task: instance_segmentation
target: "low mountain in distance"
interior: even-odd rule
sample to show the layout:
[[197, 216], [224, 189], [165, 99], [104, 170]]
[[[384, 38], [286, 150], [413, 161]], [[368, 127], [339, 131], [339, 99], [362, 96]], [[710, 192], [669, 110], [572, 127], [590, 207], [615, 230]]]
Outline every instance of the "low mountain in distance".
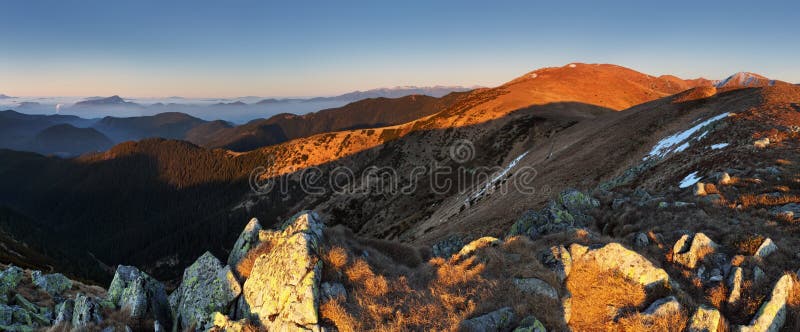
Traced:
[[208, 147], [229, 149], [235, 151], [247, 151], [284, 142], [290, 140], [327, 132], [356, 129], [365, 129], [400, 124], [433, 114], [443, 109], [456, 99], [461, 94], [453, 93], [442, 98], [437, 98], [424, 95], [414, 95], [397, 98], [372, 98], [354, 102], [339, 108], [328, 109], [303, 115], [285, 114], [276, 115], [268, 119], [255, 120], [240, 126], [225, 128], [206, 136], [191, 132], [187, 138], [194, 143]]
[[38, 133], [34, 138], [31, 144], [31, 150], [44, 154], [53, 154], [61, 156], [74, 156], [89, 152], [95, 152], [104, 151], [113, 146], [113, 142], [107, 137], [93, 128], [80, 128], [67, 124], [60, 124], [45, 129]]
[[177, 139], [184, 139], [189, 131], [193, 128], [206, 123], [207, 121], [182, 113], [176, 112], [168, 112], [166, 113], [161, 113], [151, 116], [127, 117], [123, 118], [119, 117], [106, 117], [97, 122], [93, 127], [104, 133], [116, 142], [120, 142], [155, 137]]
[[0, 99], [6, 99], [15, 98], [4, 94], [0, 94]]
[[94, 124], [96, 120], [86, 119], [71, 115], [31, 115], [8, 110], [6, 111], [0, 111], [0, 148], [4, 148], [25, 151], [31, 151], [31, 144], [35, 136], [41, 131], [49, 127], [60, 124], [68, 124], [77, 127], [88, 127]]
[[113, 95], [115, 96], [105, 97], [92, 98], [82, 101], [80, 101], [74, 104], [74, 107], [91, 107], [114, 106], [141, 106], [141, 105], [131, 102], [126, 101], [118, 95]]

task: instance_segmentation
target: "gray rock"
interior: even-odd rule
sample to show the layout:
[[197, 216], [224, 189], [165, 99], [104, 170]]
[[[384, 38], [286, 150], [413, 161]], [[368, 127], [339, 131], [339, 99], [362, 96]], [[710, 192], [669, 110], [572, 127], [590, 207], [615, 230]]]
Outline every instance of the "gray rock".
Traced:
[[4, 271], [0, 271], [0, 295], [4, 296], [8, 293], [16, 288], [23, 277], [24, 273], [22, 269], [16, 266], [10, 265]]
[[14, 309], [13, 308], [9, 306], [4, 304], [0, 304], [0, 325], [8, 325], [12, 324], [13, 314]]
[[641, 249], [647, 247], [649, 244], [649, 239], [648, 237], [645, 233], [641, 232], [635, 235], [634, 240], [634, 247]]
[[563, 246], [555, 246], [550, 248], [550, 249], [539, 254], [539, 259], [542, 264], [547, 267], [555, 273], [562, 283], [569, 275], [572, 265], [572, 258], [570, 252]]
[[755, 257], [764, 258], [765, 258], [774, 252], [778, 250], [778, 248], [773, 241], [769, 238], [766, 238], [759, 247], [754, 255]]
[[315, 212], [304, 211], [290, 219], [285, 223], [281, 231], [274, 236], [272, 250], [256, 259], [249, 278], [245, 282], [243, 291], [244, 305], [243, 311], [249, 313], [246, 318], [253, 322], [264, 326], [271, 331], [278, 331], [304, 329], [316, 331], [320, 331], [318, 313], [320, 289], [319, 291], [322, 262], [318, 255], [324, 225]]
[[539, 279], [535, 278], [514, 278], [513, 282], [517, 288], [521, 291], [525, 293], [534, 294], [547, 297], [553, 299], [558, 299], [558, 294], [557, 290], [545, 282]]
[[344, 300], [347, 298], [347, 294], [346, 290], [342, 284], [337, 282], [325, 282], [321, 284], [322, 297], [326, 299], [340, 299]]
[[766, 276], [765, 272], [760, 268], [757, 266], [756, 265], [753, 269], [753, 278], [755, 282], [759, 282], [763, 280]]
[[[601, 269], [608, 271], [618, 271], [627, 278], [648, 288], [663, 286], [669, 285], [669, 276], [664, 270], [656, 267], [646, 258], [640, 255], [636, 252], [628, 249], [617, 243], [610, 243], [601, 247], [589, 250], [584, 254], [577, 258], [576, 251], [571, 249], [573, 262], [580, 260], [586, 261], [591, 260], [595, 262]], [[573, 244], [573, 248], [578, 246]]]
[[83, 294], [78, 294], [75, 299], [74, 304], [74, 308], [72, 316], [72, 324], [74, 328], [83, 327], [91, 323], [98, 323], [102, 322], [101, 309], [96, 299], [87, 296]]
[[692, 317], [688, 327], [687, 332], [717, 332], [721, 319], [721, 314], [716, 308], [701, 305]]
[[169, 302], [175, 314], [175, 322], [184, 328], [191, 326], [198, 328], [207, 329], [212, 325], [211, 316], [214, 312], [228, 312], [232, 304], [241, 292], [241, 287], [232, 272], [229, 266], [223, 264], [209, 252], [206, 252], [184, 271], [181, 284], [169, 297]]
[[791, 203], [776, 207], [775, 207], [770, 210], [770, 214], [774, 216], [778, 216], [793, 219], [797, 218], [800, 214], [800, 203]]
[[671, 296], [664, 298], [660, 299], [651, 304], [644, 312], [644, 314], [662, 317], [673, 315], [681, 311], [681, 306], [675, 297]]
[[166, 332], [165, 328], [162, 325], [157, 319], [153, 324], [154, 326], [153, 330], [155, 331], [153, 332]]
[[247, 253], [251, 249], [256, 247], [259, 243], [259, 233], [262, 228], [257, 218], [252, 218], [248, 223], [236, 241], [229, 255], [227, 262], [230, 267], [235, 270], [236, 266], [239, 262]]
[[618, 210], [622, 209], [622, 208], [627, 201], [626, 199], [620, 198], [616, 198], [612, 201], [612, 205], [611, 206], [613, 210]]
[[68, 299], [56, 305], [55, 309], [56, 318], [55, 316], [54, 324], [65, 323], [71, 323], [73, 315], [74, 309], [75, 301], [71, 299]]
[[435, 257], [449, 258], [454, 254], [458, 252], [464, 245], [464, 243], [460, 237], [456, 235], [451, 235], [451, 236], [437, 243], [432, 246], [432, 252]]
[[46, 292], [51, 295], [58, 295], [71, 288], [73, 284], [71, 280], [59, 273], [51, 274], [43, 274], [39, 271], [33, 271], [31, 277], [34, 285], [35, 285]]
[[128, 310], [132, 318], [143, 318], [148, 317], [167, 323], [171, 322], [171, 311], [164, 285], [145, 273], [132, 266], [119, 265], [116, 271], [113, 279], [108, 289], [106, 299], [117, 308]]
[[539, 212], [533, 211], [528, 211], [519, 219], [513, 224], [509, 231], [508, 236], [521, 235], [526, 235], [532, 238], [536, 238], [540, 235], [563, 231], [575, 227], [584, 225], [593, 219], [587, 213], [593, 209], [599, 207], [599, 201], [587, 194], [575, 189], [568, 189], [561, 193], [557, 199], [549, 201], [546, 207]]
[[545, 326], [534, 316], [528, 316], [522, 320], [518, 326], [518, 327], [513, 330], [513, 332], [547, 332]]
[[748, 326], [740, 326], [739, 330], [743, 332], [760, 331], [776, 332], [781, 330], [786, 320], [787, 312], [787, 300], [793, 286], [793, 282], [791, 276], [787, 274], [780, 278], [773, 289], [769, 300], [762, 305]]
[[465, 331], [485, 332], [498, 331], [502, 331], [508, 329], [514, 318], [513, 310], [509, 307], [505, 307], [481, 316], [466, 320], [461, 323], [461, 329]]
[[699, 261], [703, 259], [702, 254], [706, 254], [715, 252], [719, 246], [702, 233], [696, 233], [689, 242], [690, 237], [687, 235], [683, 235], [676, 243], [673, 248], [673, 261], [682, 265], [690, 269], [694, 269]]

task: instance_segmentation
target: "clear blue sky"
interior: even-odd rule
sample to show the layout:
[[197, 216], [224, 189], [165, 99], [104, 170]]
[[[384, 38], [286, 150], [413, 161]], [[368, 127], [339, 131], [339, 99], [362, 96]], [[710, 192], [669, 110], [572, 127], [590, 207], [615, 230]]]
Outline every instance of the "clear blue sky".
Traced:
[[0, 2], [0, 92], [12, 95], [38, 95], [209, 96], [297, 96], [330, 95], [358, 89], [404, 85], [496, 85], [542, 66], [557, 66], [575, 61], [619, 64], [651, 74], [673, 74], [683, 77], [722, 78], [735, 71], [751, 71], [791, 82], [800, 82], [800, 5], [798, 1], [660, 1], [588, 2], [524, 1], [495, 4], [485, 1], [404, 1], [326, 2], [294, 1], [43, 1], [13, 0]]

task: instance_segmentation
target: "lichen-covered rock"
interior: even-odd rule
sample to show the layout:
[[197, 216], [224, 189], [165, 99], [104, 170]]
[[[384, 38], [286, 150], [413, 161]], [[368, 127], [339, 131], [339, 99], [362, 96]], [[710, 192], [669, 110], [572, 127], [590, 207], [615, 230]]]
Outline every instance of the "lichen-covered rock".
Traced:
[[55, 317], [54, 324], [65, 323], [71, 323], [74, 310], [75, 301], [71, 299], [68, 299], [56, 305], [55, 310]]
[[21, 268], [11, 265], [4, 270], [0, 272], [0, 297], [4, 298], [7, 293], [15, 289], [24, 276], [24, 272]]
[[119, 265], [116, 271], [113, 279], [108, 289], [106, 300], [112, 304], [117, 308], [128, 310], [132, 318], [140, 318], [149, 317], [162, 322], [171, 322], [169, 302], [163, 284], [159, 282], [145, 273], [132, 266]]
[[174, 320], [184, 328], [192, 326], [205, 329], [211, 326], [213, 313], [218, 311], [227, 313], [241, 291], [241, 287], [232, 272], [229, 266], [223, 264], [209, 252], [206, 252], [184, 271], [183, 277], [180, 285], [169, 297], [169, 302], [176, 316]]
[[543, 324], [534, 316], [528, 316], [522, 320], [518, 326], [518, 327], [513, 330], [513, 332], [547, 332], [547, 331]]
[[705, 255], [715, 252], [719, 246], [715, 243], [703, 233], [697, 233], [691, 238], [691, 242], [688, 240], [690, 239], [689, 235], [683, 235], [676, 243], [673, 248], [673, 261], [682, 265], [690, 269], [694, 269], [697, 265], [698, 261], [702, 260]]
[[39, 271], [32, 271], [31, 277], [34, 285], [35, 285], [46, 292], [51, 295], [59, 295], [72, 287], [72, 281], [60, 273], [50, 274], [43, 274]]
[[17, 306], [25, 310], [33, 323], [39, 326], [44, 326], [49, 325], [50, 321], [46, 316], [49, 312], [49, 309], [44, 307], [40, 307], [32, 303], [19, 294], [15, 294], [13, 299]]
[[592, 209], [599, 207], [599, 201], [589, 195], [575, 189], [568, 189], [560, 194], [557, 199], [549, 201], [546, 207], [540, 211], [528, 211], [513, 224], [509, 231], [508, 236], [525, 235], [534, 238], [542, 235], [565, 230], [577, 226], [582, 226], [593, 219], [587, 213]]
[[756, 331], [760, 331], [777, 332], [782, 328], [786, 320], [787, 312], [787, 300], [792, 289], [793, 285], [792, 277], [788, 274], [782, 276], [778, 281], [774, 287], [769, 300], [762, 305], [748, 326], [739, 326], [739, 331], [745, 332]]
[[759, 247], [754, 255], [755, 257], [764, 258], [765, 258], [774, 252], [778, 250], [777, 246], [770, 238], [766, 238]]
[[0, 304], [0, 325], [10, 325], [12, 322], [13, 311], [14, 309], [13, 308], [9, 306], [4, 304]]
[[466, 320], [461, 323], [461, 329], [465, 331], [472, 331], [479, 332], [484, 331], [488, 332], [495, 331], [502, 331], [508, 329], [514, 318], [514, 311], [509, 307], [505, 307], [481, 316]]
[[740, 300], [743, 281], [743, 269], [739, 267], [732, 268], [729, 278], [728, 285], [730, 289], [730, 293], [728, 297], [727, 303], [734, 304]]
[[83, 327], [91, 323], [102, 323], [101, 308], [96, 299], [79, 293], [74, 300], [74, 308], [72, 316], [72, 324], [73, 328]]
[[271, 251], [258, 257], [255, 262], [250, 275], [244, 285], [243, 297], [244, 297], [243, 309], [250, 321], [265, 326], [269, 331], [299, 330], [319, 330], [318, 308], [320, 297], [319, 290], [322, 262], [318, 255], [322, 239], [323, 224], [315, 212], [304, 211], [287, 221], [279, 234], [272, 239], [273, 246]]
[[472, 241], [468, 244], [463, 247], [457, 254], [461, 256], [466, 256], [471, 254], [480, 249], [488, 247], [496, 246], [502, 244], [502, 241], [496, 238], [487, 236], [488, 237], [482, 237], [478, 239]]
[[453, 235], [437, 243], [432, 246], [432, 250], [433, 256], [437, 257], [448, 258], [459, 251], [464, 245], [463, 241], [460, 236]]
[[700, 306], [692, 317], [686, 332], [717, 332], [721, 318], [721, 313], [716, 309], [712, 307]]
[[638, 233], [634, 236], [634, 247], [640, 249], [647, 247], [649, 244], [649, 239], [645, 233], [642, 232]]
[[554, 246], [548, 250], [539, 254], [539, 259], [542, 264], [552, 270], [557, 276], [560, 282], [563, 282], [569, 274], [571, 269], [573, 260], [569, 251], [563, 246]]
[[657, 317], [668, 317], [680, 312], [682, 307], [675, 297], [670, 296], [665, 298], [660, 299], [651, 304], [644, 312], [645, 315], [649, 315]]
[[513, 281], [514, 285], [521, 291], [524, 293], [534, 294], [554, 299], [558, 299], [558, 294], [557, 290], [542, 280], [535, 278], [514, 278]]
[[257, 246], [259, 242], [259, 233], [262, 228], [257, 218], [252, 218], [248, 223], [234, 244], [228, 257], [227, 262], [230, 267], [235, 270], [236, 266], [239, 262], [247, 253], [251, 249]]
[[668, 285], [669, 281], [669, 276], [664, 270], [656, 267], [648, 260], [634, 251], [628, 249], [617, 243], [610, 243], [599, 248], [590, 250], [581, 256], [581, 260], [593, 260], [601, 268], [608, 270], [616, 270], [631, 280], [636, 282], [648, 288]]

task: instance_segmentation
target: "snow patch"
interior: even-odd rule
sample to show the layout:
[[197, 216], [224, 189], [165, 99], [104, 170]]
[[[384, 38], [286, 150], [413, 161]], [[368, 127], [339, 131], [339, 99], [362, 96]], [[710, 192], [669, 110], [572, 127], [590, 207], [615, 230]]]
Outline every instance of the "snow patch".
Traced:
[[574, 68], [578, 65], [574, 64], [569, 64], [570, 69], [571, 68]]
[[518, 162], [528, 154], [528, 150], [517, 157], [508, 164], [505, 168], [500, 171], [477, 192], [472, 196], [475, 199], [479, 198], [482, 196], [491, 188], [498, 182], [504, 178], [508, 173], [512, 169], [516, 166]]
[[533, 74], [530, 74], [530, 78], [537, 78], [538, 76], [539, 75], [535, 73], [531, 73]]
[[695, 171], [686, 176], [679, 184], [679, 188], [686, 188], [694, 185], [702, 179], [702, 177], [697, 177], [698, 173], [699, 172]]
[[730, 143], [718, 143], [720, 144], [715, 144], [711, 145], [711, 148], [714, 150], [716, 150], [724, 148], [730, 145], [728, 144]]
[[714, 122], [726, 117], [731, 113], [723, 113], [702, 122], [686, 130], [667, 137], [659, 141], [652, 149], [648, 155], [644, 159], [655, 157], [661, 158], [674, 151], [679, 152], [686, 150], [692, 140], [699, 140], [703, 138], [707, 135], [708, 131], [702, 133], [694, 139], [690, 139], [693, 135], [705, 127]]

